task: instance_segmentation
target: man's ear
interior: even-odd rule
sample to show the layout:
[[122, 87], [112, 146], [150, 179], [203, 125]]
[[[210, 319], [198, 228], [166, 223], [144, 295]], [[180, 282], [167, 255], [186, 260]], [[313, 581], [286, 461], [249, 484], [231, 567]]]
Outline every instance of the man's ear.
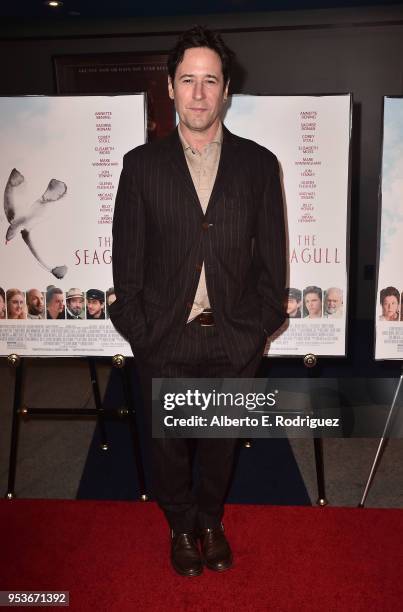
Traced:
[[174, 100], [174, 90], [172, 81], [170, 76], [168, 76], [168, 92], [170, 99]]

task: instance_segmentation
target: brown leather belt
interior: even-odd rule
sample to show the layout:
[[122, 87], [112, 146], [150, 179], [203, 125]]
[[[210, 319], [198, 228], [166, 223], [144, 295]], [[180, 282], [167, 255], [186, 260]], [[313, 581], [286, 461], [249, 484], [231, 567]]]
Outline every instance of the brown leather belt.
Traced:
[[213, 312], [210, 310], [204, 310], [201, 314], [196, 317], [195, 319], [201, 326], [206, 327], [215, 325], [215, 322]]

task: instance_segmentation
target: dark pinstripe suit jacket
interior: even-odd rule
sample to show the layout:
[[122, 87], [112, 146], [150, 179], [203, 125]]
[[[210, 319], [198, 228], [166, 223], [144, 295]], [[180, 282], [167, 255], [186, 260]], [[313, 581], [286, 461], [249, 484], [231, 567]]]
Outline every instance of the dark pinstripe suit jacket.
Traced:
[[277, 158], [271, 152], [251, 141], [237, 137], [224, 128], [222, 149], [217, 176], [205, 216], [202, 210], [188, 168], [177, 130], [164, 140], [140, 146], [125, 155], [115, 206], [113, 225], [113, 275], [117, 299], [111, 308], [111, 318], [116, 328], [130, 343], [135, 356], [143, 360], [163, 361], [174, 348], [181, 328], [186, 324], [197, 286], [202, 262], [204, 261], [209, 298], [226, 351], [234, 366], [240, 369], [262, 348], [266, 336], [272, 334], [284, 321], [283, 299], [286, 274], [284, 213]]

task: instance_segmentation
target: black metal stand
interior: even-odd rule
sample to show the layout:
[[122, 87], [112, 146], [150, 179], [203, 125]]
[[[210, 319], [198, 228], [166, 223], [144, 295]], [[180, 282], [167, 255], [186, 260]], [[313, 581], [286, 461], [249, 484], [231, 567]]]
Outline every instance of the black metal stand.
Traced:
[[372, 483], [381, 460], [382, 455], [389, 439], [388, 435], [395, 413], [397, 399], [399, 394], [403, 379], [403, 365], [402, 370], [389, 411], [385, 424], [382, 436], [380, 439], [379, 443], [367, 481], [361, 500], [357, 507], [364, 507], [365, 502]]
[[21, 404], [22, 394], [23, 366], [23, 361], [17, 355], [13, 354], [8, 356], [7, 360], [9, 366], [16, 369], [14, 389], [13, 412], [12, 417], [11, 440], [9, 462], [8, 483], [6, 496], [9, 500], [15, 497], [14, 489], [15, 485], [15, 478], [19, 431], [19, 408]]
[[[322, 438], [314, 438], [313, 442], [314, 444], [314, 450], [316, 473], [318, 497], [316, 503], [322, 507], [327, 505], [328, 501], [326, 497], [325, 484], [324, 459], [323, 456], [323, 442]], [[307, 354], [304, 358], [304, 365], [308, 368], [312, 368], [316, 366], [317, 362], [317, 357], [313, 354]], [[252, 448], [252, 440], [247, 439], [243, 441], [244, 448]]]
[[95, 362], [94, 358], [89, 357], [88, 362], [93, 395], [95, 404], [98, 423], [100, 429], [101, 439], [101, 450], [108, 450], [108, 445], [105, 427], [104, 414], [104, 410], [102, 404], [99, 388], [98, 380]]
[[[323, 507], [327, 505], [328, 501], [326, 497], [325, 482], [323, 451], [323, 442], [322, 438], [314, 438], [314, 449], [316, 472], [317, 482], [318, 498], [316, 502], [319, 506]], [[304, 366], [311, 369], [317, 365], [317, 357], [313, 354], [307, 354], [304, 358]]]
[[[18, 447], [20, 417], [43, 415], [48, 416], [75, 416], [79, 417], [88, 416], [95, 416], [100, 430], [101, 441], [100, 448], [106, 451], [109, 447], [107, 439], [105, 424], [105, 412], [102, 404], [97, 375], [95, 358], [89, 356], [87, 359], [95, 408], [29, 408], [22, 405], [23, 395], [23, 375], [25, 363], [23, 358], [14, 354], [7, 357], [8, 364], [16, 370], [12, 419], [10, 450], [7, 491], [5, 497], [11, 499], [16, 498], [15, 489], [16, 470]], [[123, 380], [125, 400], [128, 407], [126, 411], [118, 410], [119, 417], [128, 413], [132, 436], [141, 497], [144, 501], [148, 499], [146, 492], [143, 463], [139, 446], [139, 439], [135, 422], [135, 413], [128, 373], [126, 373]], [[112, 362], [115, 367], [123, 367], [118, 364], [124, 364], [124, 356], [118, 355], [113, 358]]]
[[133, 443], [133, 449], [137, 472], [141, 501], [148, 501], [149, 497], [147, 493], [141, 450], [140, 440], [138, 433], [135, 411], [135, 406], [133, 400], [132, 388], [129, 370], [127, 364], [123, 358], [123, 363], [115, 357], [113, 362], [116, 367], [120, 368], [122, 382], [129, 420], [129, 424]]
[[314, 446], [315, 460], [317, 480], [317, 486], [318, 494], [317, 505], [321, 506], [325, 506], [329, 503], [326, 497], [325, 486], [324, 466], [323, 455], [323, 442], [322, 438], [314, 438]]

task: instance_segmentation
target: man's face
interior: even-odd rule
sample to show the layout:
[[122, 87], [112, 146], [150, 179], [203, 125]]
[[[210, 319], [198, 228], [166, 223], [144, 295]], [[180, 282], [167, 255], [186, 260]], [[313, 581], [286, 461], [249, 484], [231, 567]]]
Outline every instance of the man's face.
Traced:
[[110, 293], [107, 298], [107, 302], [108, 306], [109, 306], [116, 301], [116, 297], [115, 293]]
[[69, 309], [72, 314], [76, 316], [80, 315], [82, 311], [84, 300], [82, 297], [73, 297], [75, 298], [70, 298], [68, 301]]
[[224, 85], [221, 60], [217, 52], [205, 47], [194, 47], [186, 50], [181, 63], [177, 67], [173, 84], [169, 76], [168, 89], [170, 98], [175, 101], [175, 105], [181, 124], [191, 131], [201, 133], [207, 132], [214, 125], [218, 125], [220, 116], [228, 91], [228, 83]]
[[64, 300], [63, 295], [61, 292], [60, 294], [56, 293], [52, 297], [48, 304], [48, 308], [49, 312], [56, 316], [62, 313], [64, 305]]
[[44, 299], [43, 295], [40, 291], [35, 289], [36, 290], [32, 290], [28, 293], [27, 300], [28, 312], [32, 315], [42, 315], [44, 311]]
[[342, 302], [341, 295], [338, 291], [331, 290], [327, 292], [326, 301], [326, 310], [328, 314], [334, 314], [341, 308]]
[[320, 299], [317, 293], [311, 293], [305, 294], [305, 305], [307, 310], [310, 317], [317, 317], [321, 316], [321, 308], [322, 304]]
[[384, 298], [382, 306], [383, 310], [383, 315], [386, 320], [393, 320], [397, 318], [397, 314], [399, 305], [399, 303], [395, 296], [391, 295]]
[[297, 313], [301, 302], [292, 297], [288, 297], [287, 308], [287, 313], [289, 317], [294, 317]]
[[103, 308], [103, 303], [99, 300], [91, 298], [87, 300], [87, 308], [90, 315], [95, 318], [99, 318], [101, 316]]

